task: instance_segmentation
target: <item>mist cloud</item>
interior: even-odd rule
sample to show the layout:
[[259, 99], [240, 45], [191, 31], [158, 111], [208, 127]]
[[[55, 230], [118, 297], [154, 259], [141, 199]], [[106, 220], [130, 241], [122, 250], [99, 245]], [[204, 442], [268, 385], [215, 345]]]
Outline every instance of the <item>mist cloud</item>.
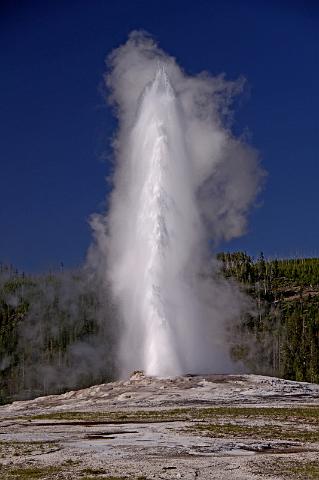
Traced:
[[248, 212], [258, 193], [263, 176], [256, 151], [240, 139], [234, 137], [230, 129], [232, 100], [243, 90], [243, 79], [228, 81], [221, 75], [215, 77], [206, 72], [193, 76], [187, 75], [173, 58], [160, 49], [152, 38], [143, 32], [132, 32], [127, 42], [112, 52], [107, 60], [108, 70], [104, 80], [110, 93], [109, 98], [119, 122], [119, 127], [113, 143], [115, 168], [110, 206], [105, 215], [94, 215], [91, 219], [95, 242], [89, 252], [88, 261], [98, 272], [104, 286], [110, 285], [121, 314], [123, 332], [120, 356], [123, 374], [141, 367], [149, 373], [161, 375], [203, 371], [219, 371], [232, 368], [225, 342], [225, 325], [246, 307], [244, 297], [235, 286], [220, 277], [218, 261], [212, 260], [207, 246], [210, 240], [216, 247], [220, 241], [240, 236], [245, 232]]

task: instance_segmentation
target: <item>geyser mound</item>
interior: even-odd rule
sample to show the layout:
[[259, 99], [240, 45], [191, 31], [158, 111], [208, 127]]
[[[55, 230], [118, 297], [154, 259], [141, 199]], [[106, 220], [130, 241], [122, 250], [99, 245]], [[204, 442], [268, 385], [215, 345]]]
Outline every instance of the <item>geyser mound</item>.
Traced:
[[253, 150], [233, 137], [224, 123], [231, 97], [241, 89], [241, 82], [227, 82], [221, 77], [212, 77], [206, 74], [191, 78], [183, 73], [174, 60], [158, 48], [151, 38], [134, 31], [126, 44], [114, 51], [109, 58], [110, 70], [105, 80], [111, 91], [111, 101], [116, 105], [119, 122], [119, 130], [114, 146], [115, 161], [114, 186], [107, 215], [94, 215], [92, 223], [96, 241], [89, 254], [89, 261], [98, 270], [105, 285], [110, 284], [121, 315], [123, 329], [120, 356], [122, 372], [127, 373], [135, 369], [143, 369], [147, 375], [161, 376], [178, 375], [184, 373], [229, 370], [231, 365], [225, 345], [224, 328], [226, 322], [240, 314], [243, 304], [243, 297], [235, 287], [221, 278], [218, 263], [209, 259], [208, 241], [213, 240], [215, 244], [223, 238], [229, 239], [242, 233], [246, 224], [246, 213], [257, 192], [261, 173]]

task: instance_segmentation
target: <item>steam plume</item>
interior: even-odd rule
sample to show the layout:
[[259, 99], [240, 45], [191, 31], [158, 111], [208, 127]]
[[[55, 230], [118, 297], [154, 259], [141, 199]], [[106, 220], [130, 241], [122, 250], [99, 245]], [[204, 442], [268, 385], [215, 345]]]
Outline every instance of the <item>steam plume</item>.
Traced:
[[186, 75], [173, 58], [164, 53], [150, 37], [140, 32], [133, 32], [125, 44], [112, 52], [108, 59], [109, 71], [106, 77], [106, 83], [111, 92], [110, 101], [116, 107], [119, 129], [114, 144], [115, 167], [114, 186], [107, 215], [94, 215], [92, 222], [96, 242], [89, 255], [89, 260], [99, 271], [105, 286], [110, 284], [121, 314], [123, 331], [120, 357], [123, 374], [141, 367], [147, 374], [163, 376], [191, 372], [218, 371], [231, 368], [224, 337], [224, 324], [239, 313], [243, 302], [240, 293], [218, 275], [218, 262], [209, 260], [208, 243], [210, 239], [215, 245], [221, 240], [239, 236], [245, 230], [247, 210], [255, 197], [262, 174], [256, 159], [256, 153], [241, 141], [233, 137], [227, 125], [232, 97], [242, 89], [242, 82], [226, 82], [222, 76], [213, 77], [206, 73], [195, 76]]

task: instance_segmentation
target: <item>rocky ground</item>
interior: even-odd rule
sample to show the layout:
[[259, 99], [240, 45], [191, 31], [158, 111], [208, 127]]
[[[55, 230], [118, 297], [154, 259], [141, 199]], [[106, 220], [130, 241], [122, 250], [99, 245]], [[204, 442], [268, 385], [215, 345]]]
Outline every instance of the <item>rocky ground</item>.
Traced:
[[162, 479], [269, 479], [319, 479], [319, 385], [288, 381], [275, 378], [252, 375], [201, 375], [162, 379], [146, 377], [141, 373], [136, 373], [127, 381], [119, 381], [61, 395], [42, 397], [31, 401], [19, 402], [0, 407], [0, 480], [27, 479], [131, 480]]

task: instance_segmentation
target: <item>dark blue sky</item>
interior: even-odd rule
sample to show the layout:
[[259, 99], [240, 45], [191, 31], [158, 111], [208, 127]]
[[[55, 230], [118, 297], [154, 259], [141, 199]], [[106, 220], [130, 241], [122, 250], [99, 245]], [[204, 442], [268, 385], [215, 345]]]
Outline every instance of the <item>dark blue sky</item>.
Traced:
[[268, 172], [267, 184], [259, 199], [259, 206], [252, 212], [248, 234], [226, 246], [230, 249], [242, 249], [256, 256], [262, 249], [266, 255], [318, 255], [319, 222], [317, 197], [319, 172], [319, 9], [316, 2], [268, 1], [161, 0], [19, 1], [1, 2], [0, 13], [0, 56], [1, 60], [0, 145], [1, 171], [0, 206], [0, 259], [28, 271], [55, 269], [62, 260], [67, 268], [80, 264], [83, 260], [90, 242], [89, 215], [103, 208], [109, 162], [105, 159], [109, 140], [115, 125], [111, 113], [104, 103], [100, 88], [106, 55], [125, 40], [132, 29], [144, 29], [154, 36], [162, 48], [175, 57], [188, 73], [196, 73], [204, 69], [216, 74], [224, 72], [230, 80], [244, 74], [249, 86], [236, 106], [234, 130], [239, 133], [249, 129], [252, 144], [260, 151], [263, 165]]

